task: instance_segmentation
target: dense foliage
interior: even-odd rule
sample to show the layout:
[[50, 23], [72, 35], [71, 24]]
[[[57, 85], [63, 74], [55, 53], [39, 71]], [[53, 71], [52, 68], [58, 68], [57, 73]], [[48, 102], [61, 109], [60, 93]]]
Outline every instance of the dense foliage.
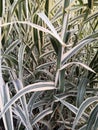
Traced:
[[0, 129], [3, 130], [98, 130], [98, 62], [98, 0], [1, 0], [0, 3]]

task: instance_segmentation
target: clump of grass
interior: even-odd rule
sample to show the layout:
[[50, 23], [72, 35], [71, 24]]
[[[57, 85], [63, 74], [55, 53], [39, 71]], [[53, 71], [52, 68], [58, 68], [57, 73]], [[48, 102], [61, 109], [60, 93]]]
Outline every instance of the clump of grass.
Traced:
[[40, 0], [36, 1], [26, 0], [20, 1], [8, 0], [10, 1], [1, 0], [0, 7], [1, 7], [0, 16], [1, 17], [0, 22], [0, 119], [2, 120], [1, 129], [9, 130], [13, 130], [15, 129], [19, 130], [23, 129], [30, 130], [42, 130], [46, 129], [53, 130], [67, 129], [68, 130], [72, 129], [73, 130], [77, 129], [84, 130], [94, 129], [95, 130], [98, 128], [97, 117], [98, 108], [97, 103], [98, 99], [97, 95], [98, 77], [98, 58], [97, 43], [98, 29], [97, 25], [98, 21], [97, 5], [97, 1], [88, 1], [86, 4], [85, 0], [71, 1], [56, 1], [46, 0], [48, 1]]

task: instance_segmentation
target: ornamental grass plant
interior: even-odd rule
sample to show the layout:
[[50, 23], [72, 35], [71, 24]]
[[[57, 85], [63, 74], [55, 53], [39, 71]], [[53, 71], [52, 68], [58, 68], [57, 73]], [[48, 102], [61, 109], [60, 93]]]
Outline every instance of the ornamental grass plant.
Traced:
[[0, 3], [0, 129], [3, 130], [98, 130], [98, 1], [96, 0], [1, 0]]

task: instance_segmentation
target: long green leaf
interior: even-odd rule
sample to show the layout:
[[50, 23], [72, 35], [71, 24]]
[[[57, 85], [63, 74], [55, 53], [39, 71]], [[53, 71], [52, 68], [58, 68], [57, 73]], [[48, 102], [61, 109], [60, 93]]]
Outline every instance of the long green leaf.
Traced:
[[29, 57], [33, 59], [34, 62], [37, 66], [38, 62], [37, 64], [37, 59], [34, 53], [30, 47], [28, 46], [27, 45], [25, 49]]
[[[97, 130], [98, 128], [98, 118], [97, 116], [94, 124], [94, 128], [93, 126], [94, 130]], [[98, 115], [98, 110], [97, 113]]]
[[[27, 126], [28, 130], [32, 130], [32, 127], [29, 120], [29, 114], [27, 109], [26, 96], [25, 95], [21, 95], [23, 96], [19, 98], [21, 102], [21, 104], [23, 108], [24, 113], [26, 118], [26, 124], [29, 124]], [[19, 90], [21, 90], [23, 89], [23, 85], [21, 81], [17, 79], [13, 81], [13, 83], [18, 94]], [[10, 99], [10, 101], [11, 101], [11, 100]]]
[[13, 113], [18, 116], [21, 120], [21, 121], [26, 128], [27, 128], [27, 126], [26, 117], [22, 108], [18, 105], [16, 105], [13, 109]]
[[94, 18], [98, 17], [98, 11], [93, 13], [84, 21], [84, 23], [88, 22]]
[[86, 93], [86, 89], [88, 81], [89, 80], [85, 77], [81, 79], [77, 87], [77, 107], [79, 107], [82, 103], [84, 100], [84, 99]]
[[[46, 24], [50, 29], [53, 33], [58, 40], [59, 38], [60, 43], [62, 43], [62, 41], [60, 37], [54, 27], [51, 23], [47, 16], [43, 13], [38, 13], [38, 14]], [[65, 43], [61, 44], [64, 45], [64, 44]]]
[[19, 80], [20, 78], [22, 82], [23, 79], [22, 76], [23, 78], [23, 64], [24, 54], [26, 46], [25, 44], [21, 44], [19, 50], [18, 54], [18, 58], [19, 72]]
[[[9, 108], [5, 114], [4, 116], [5, 118], [5, 122], [3, 123], [7, 126], [5, 126], [6, 130], [14, 130], [13, 120], [12, 109], [10, 106]], [[8, 85], [7, 83], [4, 87], [4, 104], [6, 104], [10, 99], [10, 94], [8, 86]]]
[[37, 91], [41, 91], [50, 90], [57, 89], [54, 87], [54, 83], [52, 82], [41, 82], [33, 84], [32, 84], [25, 87], [19, 91], [18, 92], [5, 106], [1, 112], [0, 115], [0, 119], [3, 115], [13, 103], [19, 99], [19, 98], [27, 93]]
[[42, 106], [47, 104], [47, 101], [43, 100], [39, 101], [33, 104], [33, 106], [31, 110], [35, 109], [36, 108], [40, 108]]
[[38, 91], [40, 92], [34, 92], [30, 99], [29, 98], [28, 107], [28, 112], [31, 112], [33, 106], [36, 100], [42, 92]]
[[62, 64], [66, 63], [71, 57], [75, 54], [82, 48], [86, 45], [92, 42], [96, 41], [96, 39], [90, 38], [89, 39], [83, 40], [78, 43], [78, 45], [77, 45], [70, 50], [66, 53], [64, 54], [62, 60]]
[[59, 37], [57, 33], [57, 32], [54, 27], [51, 23], [47, 16], [42, 12], [43, 13], [38, 13], [38, 14], [41, 18], [46, 24], [54, 34], [58, 37]]
[[[33, 36], [34, 40], [34, 43], [37, 48], [39, 55], [41, 54], [41, 46], [40, 42], [39, 31], [37, 29], [33, 29], [33, 33], [34, 37]], [[38, 15], [34, 15], [33, 22], [34, 24], [38, 24]]]
[[[64, 100], [59, 98], [55, 96], [55, 97], [57, 100], [58, 101], [59, 101], [70, 110], [75, 114], [77, 114], [78, 110], [78, 108], [71, 104], [66, 101], [64, 101]], [[86, 120], [88, 119], [88, 116], [85, 112], [82, 118]]]
[[65, 47], [66, 46], [70, 46], [68, 45], [67, 45], [64, 43], [63, 42], [59, 36], [57, 35], [55, 35], [55, 33], [51, 31], [50, 31], [47, 29], [38, 25], [34, 24], [29, 21], [15, 21], [13, 22], [7, 23], [0, 25], [0, 27], [2, 27], [14, 24], [16, 23], [25, 25], [25, 24], [39, 30], [49, 34], [56, 38], [60, 43], [61, 45]]
[[70, 62], [62, 66], [59, 70], [62, 70], [71, 65], [74, 64], [80, 65], [86, 69], [94, 73], [96, 72], [93, 70], [88, 66], [82, 63], [78, 62]]
[[32, 125], [34, 125], [35, 124], [47, 115], [52, 113], [52, 110], [49, 108], [48, 108], [44, 110], [37, 115], [32, 121]]
[[60, 46], [59, 41], [56, 40], [58, 39], [56, 39], [51, 36], [49, 36], [51, 43], [56, 54], [59, 56], [59, 51], [61, 47], [61, 44]]
[[89, 105], [96, 101], [98, 101], [98, 96], [94, 96], [94, 97], [87, 98], [80, 106], [74, 121], [73, 125], [72, 130], [74, 130], [76, 125], [77, 125], [78, 122], [85, 110]]
[[88, 125], [85, 125], [83, 126], [78, 130], [86, 130], [86, 126]]
[[51, 50], [47, 52], [42, 54], [43, 55], [40, 55], [39, 59], [40, 57], [40, 59], [46, 56], [47, 56], [52, 53], [53, 55], [54, 51], [55, 50]]
[[[91, 113], [91, 114], [88, 121], [86, 130], [90, 130], [94, 124], [94, 123], [96, 119], [96, 117], [98, 113], [98, 105], [96, 105], [96, 106]], [[94, 130], [95, 130], [95, 129], [94, 128]]]
[[45, 63], [40, 65], [36, 67], [36, 70], [40, 69], [44, 69], [47, 68], [52, 65], [55, 64], [55, 61], [53, 61], [51, 62]]

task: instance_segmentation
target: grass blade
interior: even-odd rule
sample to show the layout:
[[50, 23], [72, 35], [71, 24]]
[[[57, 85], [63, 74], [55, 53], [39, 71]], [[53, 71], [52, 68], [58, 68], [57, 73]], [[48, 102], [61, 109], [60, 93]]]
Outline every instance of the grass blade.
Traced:
[[8, 54], [13, 51], [13, 50], [20, 42], [19, 38], [18, 40], [17, 40], [10, 44], [8, 48], [7, 47], [4, 53], [5, 54], [7, 55]]
[[[6, 128], [5, 126], [6, 130], [14, 130], [13, 121], [13, 119], [12, 110], [10, 106], [9, 108], [5, 114], [4, 116], [5, 118]], [[8, 94], [10, 94], [8, 86], [8, 85], [7, 83], [5, 87], [4, 85], [4, 104], [6, 104], [10, 99], [10, 95]]]
[[88, 98], [80, 105], [82, 106], [80, 106], [74, 121], [73, 125], [72, 130], [74, 130], [76, 125], [77, 125], [78, 122], [85, 110], [89, 105], [96, 101], [98, 101], [98, 97], [96, 96]]
[[[98, 111], [98, 105], [96, 105], [91, 114], [88, 121], [87, 125], [86, 130], [90, 130], [94, 124], [95, 121], [97, 117]], [[94, 128], [94, 130], [95, 130], [95, 129]]]
[[47, 115], [52, 113], [52, 110], [49, 108], [46, 109], [41, 112], [33, 119], [32, 124], [33, 126], [35, 124]]
[[31, 112], [33, 105], [38, 97], [42, 92], [38, 91], [40, 92], [34, 92], [30, 99], [28, 103], [28, 112]]
[[85, 125], [83, 126], [78, 130], [86, 130], [86, 126], [88, 125]]
[[21, 120], [21, 121], [26, 128], [27, 126], [26, 118], [24, 112], [21, 108], [21, 107], [17, 105], [18, 106], [15, 106], [13, 110], [14, 114], [16, 114]]
[[88, 66], [82, 63], [78, 62], [71, 62], [69, 63], [68, 63], [62, 66], [59, 70], [62, 70], [71, 65], [74, 64], [80, 65], [86, 69], [94, 73], [96, 72], [93, 70]]
[[0, 27], [2, 27], [10, 25], [17, 23], [20, 24], [24, 24], [25, 26], [25, 24], [30, 26], [34, 28], [49, 34], [51, 35], [58, 40], [61, 44], [61, 45], [65, 47], [66, 46], [66, 47], [70, 45], [67, 45], [66, 44], [62, 42], [61, 38], [57, 35], [56, 35], [51, 31], [43, 27], [36, 24], [34, 24], [28, 21], [15, 21], [13, 22], [7, 23], [0, 25]]
[[61, 44], [65, 46], [58, 34], [54, 27], [51, 23], [47, 16], [43, 13], [38, 13], [39, 17], [41, 17], [41, 18], [46, 24], [50, 29], [58, 40], [59, 40]]
[[[70, 110], [75, 114], [77, 114], [78, 110], [78, 108], [71, 104], [59, 98], [58, 99], [55, 95], [55, 97], [57, 100], [58, 101], [59, 101]], [[88, 119], [88, 116], [85, 112], [82, 118], [86, 120]]]
[[86, 93], [86, 89], [88, 81], [89, 80], [85, 77], [86, 78], [82, 78], [79, 83], [77, 87], [78, 91], [77, 89], [77, 107], [79, 107], [82, 103], [84, 100], [85, 95]]
[[[93, 129], [94, 127], [94, 130], [97, 130], [98, 128], [98, 117], [96, 117], [96, 121], [95, 121], [94, 125]], [[98, 115], [98, 110], [97, 113]]]
[[22, 96], [26, 94], [27, 93], [37, 91], [41, 91], [50, 90], [57, 89], [54, 87], [54, 83], [52, 82], [39, 82], [41, 83], [37, 83], [29, 85], [25, 87], [19, 91], [18, 92], [5, 106], [1, 112], [0, 115], [0, 119], [4, 113], [8, 110], [10, 106]]
[[23, 63], [24, 53], [26, 46], [25, 44], [21, 44], [19, 50], [18, 55], [18, 59], [19, 71], [19, 80], [20, 78], [22, 82], [23, 78], [22, 80], [23, 74]]
[[49, 67], [51, 65], [55, 64], [55, 61], [53, 61], [51, 62], [45, 63], [40, 65], [36, 67], [36, 70], [40, 69], [44, 69]]
[[89, 39], [83, 40], [79, 42], [79, 44], [74, 47], [66, 53], [64, 54], [62, 60], [62, 64], [64, 64], [75, 54], [82, 48], [86, 45], [92, 42], [96, 41], [96, 39], [90, 38]]
[[33, 51], [31, 50], [33, 49], [28, 46], [26, 46], [25, 50], [28, 55], [28, 57], [32, 58], [32, 59], [36, 65], [38, 64], [37, 61], [37, 59]]

